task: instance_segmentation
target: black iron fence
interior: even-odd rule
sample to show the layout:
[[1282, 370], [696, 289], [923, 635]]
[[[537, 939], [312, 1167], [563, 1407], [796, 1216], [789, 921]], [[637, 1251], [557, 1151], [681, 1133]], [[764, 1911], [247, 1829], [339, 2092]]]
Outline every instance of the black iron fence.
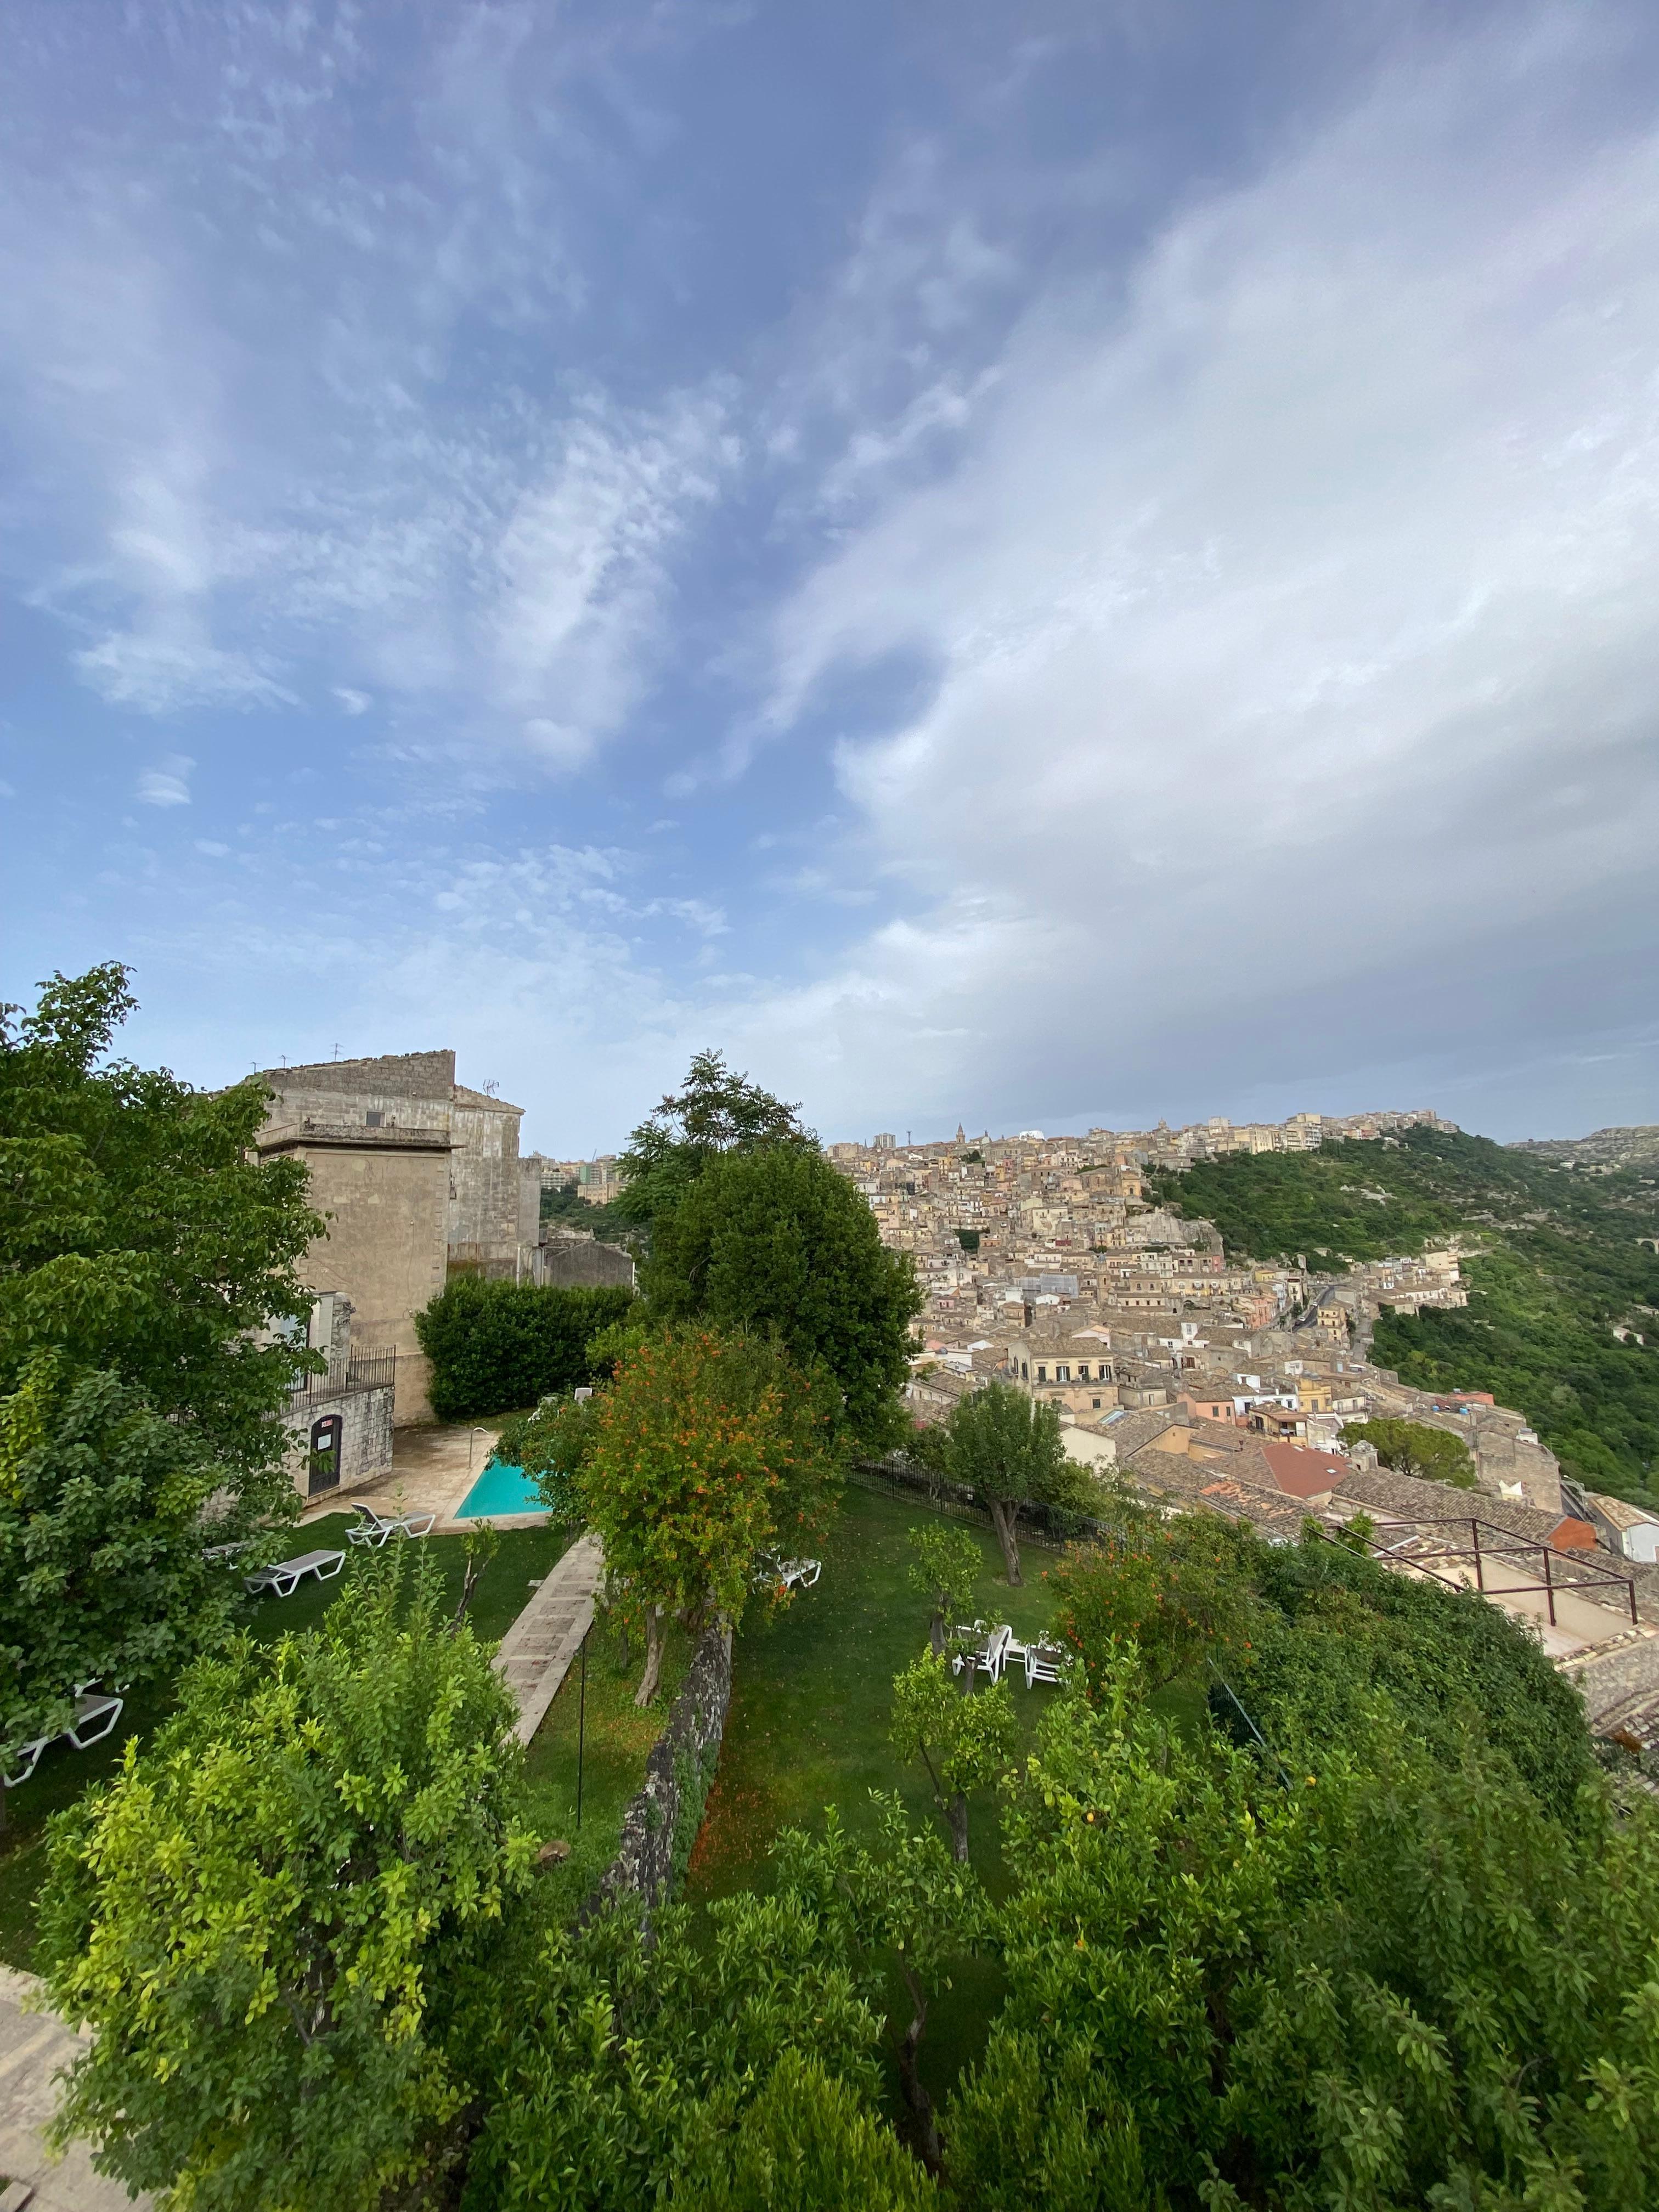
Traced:
[[350, 1355], [345, 1362], [332, 1366], [324, 1374], [309, 1374], [298, 1379], [289, 1391], [290, 1404], [302, 1406], [380, 1388], [394, 1388], [398, 1355], [395, 1349], [385, 1348]]

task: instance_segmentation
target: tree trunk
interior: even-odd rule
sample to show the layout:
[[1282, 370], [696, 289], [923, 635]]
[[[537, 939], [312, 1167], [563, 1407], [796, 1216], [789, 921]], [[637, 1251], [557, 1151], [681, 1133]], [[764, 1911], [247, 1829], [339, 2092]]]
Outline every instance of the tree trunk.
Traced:
[[1017, 1533], [1017, 1503], [988, 1497], [987, 1502], [1004, 1558], [1007, 1581], [1011, 1586], [1023, 1587]]
[[635, 1707], [645, 1707], [656, 1694], [659, 1683], [663, 1652], [662, 1610], [654, 1604], [643, 1607], [647, 1647], [644, 1671], [635, 1700]]
[[945, 1617], [941, 1611], [935, 1609], [933, 1614], [930, 1627], [930, 1645], [934, 1656], [944, 1658], [946, 1643]]
[[938, 2174], [941, 2166], [941, 2151], [937, 2122], [931, 2098], [920, 2079], [916, 2057], [927, 2022], [927, 2000], [918, 1978], [908, 1967], [902, 1970], [913, 2002], [913, 2019], [899, 2046], [898, 2063], [902, 2090], [913, 2119], [919, 2154], [931, 2173]]
[[969, 1864], [968, 1802], [964, 1791], [957, 1791], [950, 1799], [945, 1808], [946, 1816], [951, 1836], [954, 1858], [959, 1863]]

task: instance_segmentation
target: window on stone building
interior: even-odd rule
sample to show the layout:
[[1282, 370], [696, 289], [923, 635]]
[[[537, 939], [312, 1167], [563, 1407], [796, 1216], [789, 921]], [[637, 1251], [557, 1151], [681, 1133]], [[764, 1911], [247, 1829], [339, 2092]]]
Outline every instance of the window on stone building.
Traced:
[[1022, 1362], [1020, 1365], [1020, 1374], [1022, 1379], [1029, 1380], [1029, 1363]]
[[1102, 1399], [1096, 1397], [1091, 1400], [1092, 1409], [1100, 1410], [1102, 1404]]
[[1040, 1364], [1037, 1370], [1037, 1378], [1040, 1382], [1047, 1381], [1046, 1366]]
[[1069, 1364], [1060, 1364], [1056, 1367], [1056, 1381], [1062, 1382], [1069, 1382], [1071, 1379], [1071, 1371]]
[[372, 1110], [366, 1113], [366, 1126], [371, 1128], [381, 1127], [383, 1121], [382, 1111]]

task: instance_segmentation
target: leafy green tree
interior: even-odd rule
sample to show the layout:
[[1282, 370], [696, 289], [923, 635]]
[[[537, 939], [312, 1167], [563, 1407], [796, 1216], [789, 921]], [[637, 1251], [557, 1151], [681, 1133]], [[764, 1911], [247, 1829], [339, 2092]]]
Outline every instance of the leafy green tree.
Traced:
[[577, 1400], [574, 1395], [547, 1399], [530, 1413], [513, 1416], [501, 1427], [495, 1455], [504, 1464], [518, 1466], [535, 1481], [541, 1501], [557, 1522], [580, 1521], [585, 1508], [580, 1479], [592, 1449], [599, 1410], [596, 1399]]
[[956, 1625], [965, 1616], [971, 1619], [974, 1595], [984, 1564], [979, 1545], [969, 1530], [943, 1521], [911, 1528], [908, 1537], [915, 1556], [908, 1571], [911, 1588], [927, 1600], [930, 1607], [929, 1641], [933, 1655], [943, 1658]]
[[[156, 1414], [139, 1391], [105, 1371], [76, 1376], [60, 1356], [43, 1353], [30, 1362], [15, 1392], [0, 1401], [0, 1765], [32, 1738], [58, 1733], [70, 1720], [76, 1684], [93, 1680], [124, 1686], [169, 1673], [227, 1630], [238, 1584], [204, 1555], [202, 1512], [224, 1476], [194, 1430]], [[4, 1823], [5, 1793], [0, 1789], [0, 1826]]]
[[580, 1485], [588, 1520], [603, 1540], [607, 1564], [643, 1611], [647, 1656], [635, 1703], [648, 1704], [659, 1682], [664, 1621], [672, 1614], [695, 1627], [718, 1620], [735, 1627], [745, 1608], [758, 1555], [785, 1534], [793, 1535], [828, 1504], [836, 1474], [812, 1388], [770, 1346], [689, 1328], [647, 1341], [623, 1360], [614, 1381], [601, 1395]]
[[1189, 1743], [1152, 1716], [1125, 1672], [1094, 1710], [1079, 1696], [1054, 1701], [1008, 1809], [1004, 1847], [1016, 1889], [998, 1919], [1011, 1996], [945, 2112], [952, 2187], [965, 2212], [1021, 2204], [1366, 2207], [1552, 2205], [1597, 2212], [1652, 2203], [1659, 2188], [1659, 2014], [1651, 1978], [1659, 1930], [1659, 1817], [1647, 1802], [1625, 1820], [1594, 1790], [1577, 1832], [1552, 1819], [1473, 1746], [1452, 1770], [1410, 1741], [1383, 1707], [1316, 1767], [1281, 1778], [1273, 1763]]
[[186, 1674], [178, 1710], [143, 1756], [130, 1741], [121, 1771], [54, 1824], [42, 1922], [51, 2001], [69, 2021], [96, 2032], [72, 2069], [56, 2130], [92, 2139], [96, 2166], [134, 2189], [167, 2190], [203, 2211], [379, 2207], [438, 2159], [473, 2088], [456, 2047], [456, 1995], [512, 1897], [527, 1884], [535, 1842], [518, 1821], [521, 1757], [510, 1733], [513, 1698], [467, 1626], [441, 1626], [437, 1569], [402, 1545], [362, 1561], [320, 1629], [261, 1648], [241, 1638]]
[[[507, 1946], [483, 2066], [495, 2085], [470, 2164], [465, 2212], [538, 2212], [553, 2203], [591, 2212], [634, 2212], [636, 2207], [718, 2192], [722, 2172], [746, 2188], [769, 2163], [800, 2160], [809, 2177], [834, 2172], [839, 2159], [892, 2191], [896, 2204], [908, 2207], [902, 2170], [878, 2148], [881, 1972], [841, 1893], [823, 1875], [806, 1838], [779, 1838], [776, 1881], [765, 1894], [745, 1891], [708, 1905], [704, 1934], [684, 1907], [665, 1907], [653, 1915], [647, 1945], [636, 1912], [619, 1906], [574, 1929], [550, 1924], [536, 1942]], [[799, 2078], [807, 2106], [789, 2121], [778, 2070], [797, 2053], [814, 2071]]]
[[973, 1691], [971, 1666], [964, 1662], [960, 1688], [953, 1682], [944, 1658], [930, 1650], [895, 1679], [891, 1729], [893, 1747], [902, 1760], [920, 1759], [927, 1773], [934, 1801], [949, 1829], [954, 1858], [963, 1865], [969, 1862], [969, 1795], [994, 1784], [1008, 1766], [1017, 1734], [1007, 1682], [1000, 1681]]
[[[1554, 1816], [1571, 1822], [1596, 1767], [1580, 1694], [1555, 1668], [1525, 1626], [1473, 1592], [1456, 1592], [1401, 1575], [1311, 1534], [1299, 1547], [1249, 1544], [1248, 1553], [1257, 1601], [1238, 1684], [1259, 1726], [1287, 1753], [1304, 1747], [1313, 1757], [1348, 1741], [1378, 1695], [1386, 1695], [1401, 1725], [1443, 1762], [1455, 1765], [1470, 1738], [1481, 1741]], [[1218, 1719], [1228, 1719], [1225, 1701], [1212, 1700]]]
[[1051, 1574], [1059, 1633], [1080, 1658], [1085, 1682], [1091, 1694], [1114, 1673], [1120, 1650], [1133, 1643], [1152, 1686], [1158, 1688], [1191, 1672], [1206, 1658], [1250, 1648], [1255, 1610], [1251, 1588], [1252, 1538], [1218, 1516], [1194, 1513], [1170, 1517], [1125, 1516], [1121, 1525], [1094, 1543], [1072, 1547]]
[[951, 1969], [983, 1947], [991, 1923], [987, 1901], [971, 1869], [951, 1854], [935, 1831], [911, 1831], [900, 1798], [872, 1792], [879, 1818], [878, 1842], [873, 1850], [854, 1846], [831, 1808], [822, 1836], [811, 1838], [795, 1831], [780, 1838], [775, 1853], [795, 1893], [811, 1900], [821, 1921], [860, 1957], [891, 1954], [910, 2001], [912, 2016], [898, 2045], [898, 2072], [916, 2149], [931, 2172], [940, 2171], [940, 2136], [933, 2100], [920, 2075], [920, 2053], [933, 2003], [951, 1984]]
[[789, 2049], [729, 2135], [710, 2128], [708, 2142], [691, 2146], [672, 2203], [688, 2212], [925, 2212], [939, 2201], [935, 2185], [887, 2127], [839, 2076], [829, 2073], [816, 2057]]
[[626, 1287], [540, 1285], [463, 1278], [450, 1282], [416, 1318], [416, 1334], [431, 1364], [430, 1398], [438, 1419], [459, 1421], [534, 1406], [543, 1398], [599, 1379], [588, 1352], [589, 1341], [608, 1326], [626, 1319], [635, 1297]]
[[27, 1364], [43, 1352], [61, 1355], [67, 1371], [106, 1371], [142, 1389], [157, 1413], [188, 1425], [222, 1468], [222, 1482], [242, 1516], [292, 1511], [294, 1492], [283, 1470], [286, 1394], [307, 1358], [288, 1339], [308, 1315], [312, 1295], [299, 1281], [296, 1265], [325, 1224], [307, 1204], [307, 1170], [291, 1158], [259, 1162], [252, 1154], [269, 1094], [252, 1079], [217, 1095], [198, 1094], [166, 1071], [147, 1071], [110, 1055], [118, 1030], [136, 1005], [124, 968], [111, 963], [72, 980], [58, 975], [42, 986], [33, 1012], [0, 1006], [0, 1391], [15, 1389]]
[[704, 1166], [670, 1214], [655, 1218], [653, 1258], [643, 1275], [652, 1310], [672, 1321], [697, 1318], [725, 1328], [775, 1334], [802, 1370], [826, 1369], [843, 1396], [847, 1425], [860, 1439], [884, 1443], [895, 1431], [898, 1391], [908, 1376], [908, 1324], [922, 1303], [908, 1258], [883, 1246], [874, 1218], [859, 1192], [812, 1146], [779, 1142], [718, 1155]]
[[726, 1154], [778, 1144], [815, 1144], [811, 1133], [798, 1121], [799, 1107], [786, 1104], [728, 1067], [720, 1052], [708, 1049], [694, 1056], [681, 1091], [668, 1095], [635, 1129], [617, 1163], [624, 1184], [614, 1210], [627, 1219], [649, 1225], [673, 1211], [707, 1167]]
[[1345, 1445], [1363, 1440], [1372, 1444], [1382, 1464], [1409, 1474], [1473, 1490], [1476, 1486], [1475, 1467], [1469, 1450], [1457, 1437], [1430, 1425], [1391, 1418], [1375, 1418], [1345, 1424], [1340, 1433]]
[[1018, 1533], [1019, 1504], [1027, 1501], [1071, 1510], [1085, 1511], [1097, 1495], [1088, 1474], [1065, 1453], [1057, 1410], [1005, 1382], [993, 1382], [962, 1398], [944, 1425], [945, 1469], [954, 1480], [972, 1487], [989, 1512], [1002, 1551], [1009, 1584], [1018, 1587], [1022, 1583]]

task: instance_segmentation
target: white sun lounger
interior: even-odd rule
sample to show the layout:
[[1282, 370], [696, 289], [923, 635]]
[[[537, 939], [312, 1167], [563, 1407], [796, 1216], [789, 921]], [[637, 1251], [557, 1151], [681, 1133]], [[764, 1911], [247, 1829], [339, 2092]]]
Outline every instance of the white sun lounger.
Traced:
[[344, 1566], [346, 1553], [334, 1550], [316, 1550], [285, 1561], [267, 1565], [244, 1577], [245, 1587], [252, 1595], [271, 1589], [280, 1597], [291, 1596], [301, 1578], [310, 1574], [320, 1582], [336, 1577]]
[[363, 1516], [362, 1522], [347, 1528], [348, 1540], [361, 1547], [379, 1547], [384, 1545], [394, 1533], [407, 1537], [425, 1537], [434, 1525], [437, 1513], [417, 1508], [399, 1515], [386, 1515], [365, 1502], [354, 1500], [354, 1510]]
[[[92, 1694], [94, 1685], [85, 1683], [77, 1685], [73, 1716], [68, 1726], [59, 1732], [77, 1751], [85, 1751], [109, 1736], [118, 1721], [125, 1702], [123, 1697], [104, 1693]], [[20, 1763], [19, 1771], [0, 1772], [0, 1786], [9, 1789], [21, 1786], [31, 1778], [46, 1748], [58, 1737], [46, 1734], [21, 1745], [15, 1754]]]

